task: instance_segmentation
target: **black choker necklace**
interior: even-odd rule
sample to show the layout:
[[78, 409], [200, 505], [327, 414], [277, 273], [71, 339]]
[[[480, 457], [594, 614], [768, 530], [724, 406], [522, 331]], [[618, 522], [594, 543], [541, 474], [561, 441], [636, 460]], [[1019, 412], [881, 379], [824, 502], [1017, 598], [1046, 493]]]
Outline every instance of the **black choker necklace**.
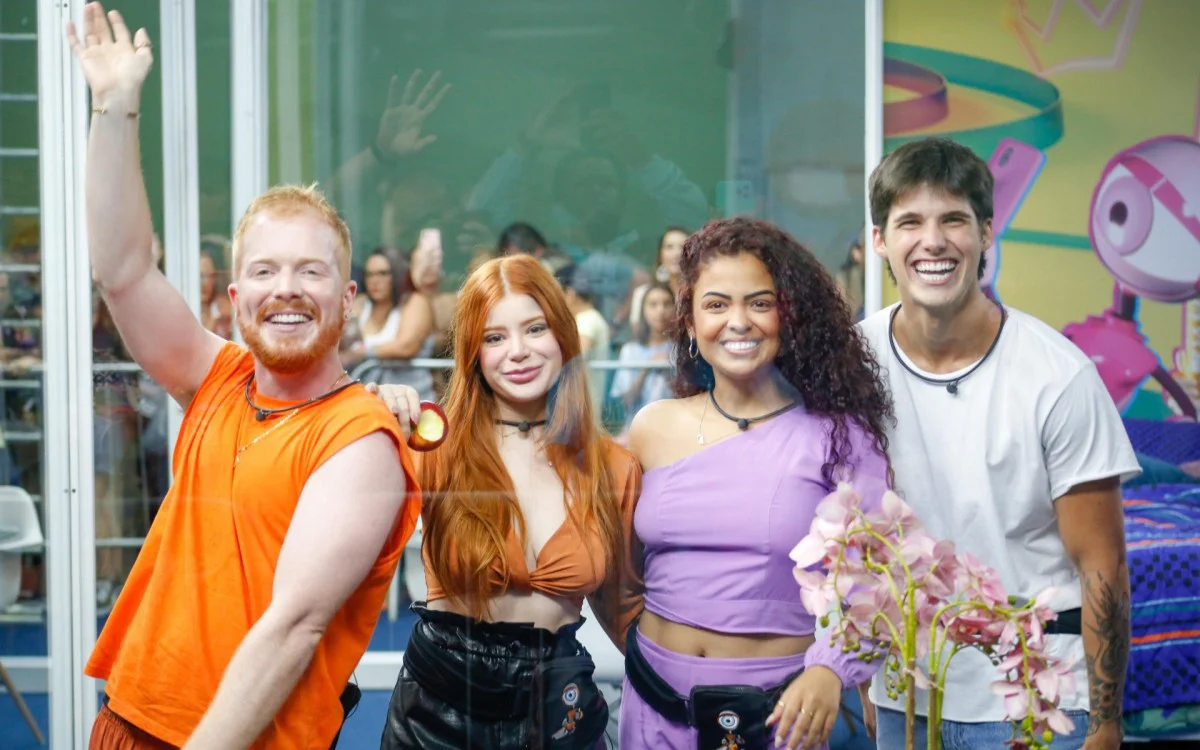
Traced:
[[331, 386], [331, 390], [325, 393], [311, 398], [295, 405], [273, 409], [264, 408], [255, 404], [250, 395], [250, 388], [255, 376], [251, 375], [246, 384], [244, 392], [246, 402], [255, 410], [255, 420], [262, 422], [269, 416], [296, 410], [328, 398], [356, 384], [358, 380], [352, 380], [339, 387], [333, 388], [340, 381], [349, 374], [343, 371]]
[[933, 385], [944, 386], [950, 395], [957, 395], [959, 384], [984, 364], [994, 351], [1000, 339], [1007, 317], [1007, 311], [1002, 305], [996, 303], [1001, 313], [1001, 319], [998, 329], [992, 342], [982, 358], [978, 361], [965, 372], [960, 375], [949, 378], [939, 378], [931, 377], [917, 371], [910, 365], [900, 351], [896, 342], [894, 332], [894, 321], [900, 309], [900, 304], [895, 308], [890, 316], [888, 333], [890, 345], [894, 355], [904, 369], [920, 380]]
[[495, 420], [495, 424], [517, 428], [522, 433], [528, 433], [532, 427], [542, 426], [546, 424], [548, 420], [532, 421], [517, 421]]
[[794, 408], [799, 405], [800, 401], [795, 401], [767, 414], [761, 416], [750, 418], [742, 418], [736, 417], [724, 411], [716, 400], [714, 391], [709, 392], [711, 402], [720, 415], [729, 420], [735, 422], [739, 430], [744, 431], [753, 423], [766, 420], [784, 413]]

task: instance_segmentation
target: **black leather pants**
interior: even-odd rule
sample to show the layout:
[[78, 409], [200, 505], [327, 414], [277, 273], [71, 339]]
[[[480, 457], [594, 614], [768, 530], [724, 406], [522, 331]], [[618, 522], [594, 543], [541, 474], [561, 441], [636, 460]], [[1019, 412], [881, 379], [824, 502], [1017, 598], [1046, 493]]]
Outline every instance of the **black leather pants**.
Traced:
[[[603, 747], [608, 710], [590, 675], [595, 665], [575, 634], [583, 620], [554, 633], [528, 625], [511, 623], [479, 623], [456, 614], [432, 611], [417, 603], [412, 608], [420, 617], [413, 630], [401, 673], [392, 695], [380, 750], [540, 750]], [[549, 665], [581, 667], [557, 679]], [[567, 726], [570, 719], [570, 735], [549, 740], [555, 729]]]

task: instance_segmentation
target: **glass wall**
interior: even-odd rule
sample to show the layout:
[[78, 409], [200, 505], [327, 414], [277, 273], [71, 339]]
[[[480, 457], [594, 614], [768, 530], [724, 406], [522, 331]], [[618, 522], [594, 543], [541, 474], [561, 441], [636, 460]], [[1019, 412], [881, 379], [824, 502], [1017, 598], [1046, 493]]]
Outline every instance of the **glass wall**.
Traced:
[[[0, 4], [0, 577], [0, 662], [30, 665], [19, 684], [29, 693], [26, 698], [36, 711], [34, 724], [42, 735], [48, 733], [46, 703], [44, 692], [48, 674], [46, 548], [45, 455], [42, 376], [43, 367], [42, 336], [43, 313], [41, 291], [43, 251], [40, 228], [40, 203], [38, 105], [37, 4], [34, 0], [14, 0]], [[0, 710], [1, 733], [33, 742], [35, 735], [5, 694], [0, 698], [9, 705]]]
[[[132, 362], [98, 294], [94, 294], [93, 352], [95, 377], [94, 460], [96, 504], [96, 598], [101, 627], [130, 569], [170, 484], [171, 412], [180, 417], [179, 407]], [[200, 317], [208, 328], [230, 337], [232, 325], [227, 294], [230, 226], [230, 5], [223, 3], [196, 3], [195, 16], [197, 132], [200, 236], [190, 237], [185, 248], [163, 248], [164, 212], [163, 87], [164, 60], [155, 61], [143, 90], [141, 131], [143, 167], [163, 268], [186, 252], [199, 256]], [[145, 26], [152, 39], [159, 40], [159, 0], [132, 0], [122, 3], [122, 13], [132, 27]], [[187, 186], [175, 184], [172, 191], [184, 191]]]
[[[73, 120], [86, 121], [86, 111], [73, 108], [72, 76], [78, 76], [61, 37], [61, 21], [79, 9], [33, 0], [4, 0], [0, 5], [0, 332], [0, 632], [0, 660], [23, 693], [37, 729], [56, 747], [78, 746], [86, 737], [82, 661], [90, 651], [92, 628], [101, 629], [168, 487], [171, 434], [179, 411], [130, 359], [104, 305], [78, 261], [87, 250], [81, 242], [83, 161], [82, 132], [73, 130]], [[194, 95], [201, 115], [198, 132], [199, 226], [182, 248], [166, 247], [162, 262], [169, 268], [187, 254], [200, 257], [198, 281], [208, 324], [227, 333], [231, 325], [225, 293], [230, 227], [230, 3], [200, 3], [194, 24], [197, 77]], [[144, 89], [140, 122], [143, 166], [156, 232], [165, 237], [167, 200], [197, 200], [186, 184], [164, 185], [167, 161], [181, 162], [178, 154], [164, 154], [164, 54], [156, 49], [156, 61]], [[34, 747], [38, 741], [14, 702], [0, 689], [0, 747]], [[123, 0], [119, 6], [131, 26], [145, 26], [157, 44], [174, 29], [160, 29], [160, 0]], [[93, 377], [69, 384], [63, 357]], [[95, 523], [83, 523], [72, 511], [93, 499]], [[74, 590], [91, 572], [94, 553], [95, 591]], [[39, 204], [44, 185], [61, 185], [50, 193], [53, 211]], [[71, 455], [75, 446], [91, 453], [90, 460]], [[39, 81], [39, 62], [54, 59]], [[78, 437], [76, 425], [91, 433], [91, 442]], [[79, 616], [95, 611], [93, 626]], [[40, 157], [50, 151], [56, 157], [47, 164]]]
[[[612, 397], [610, 361], [640, 326], [639, 287], [656, 278], [671, 282], [671, 249], [682, 236], [668, 237], [666, 263], [660, 263], [660, 241], [671, 227], [693, 232], [711, 218], [745, 214], [766, 218], [787, 228], [847, 283], [854, 306], [862, 305], [861, 255], [851, 253], [863, 229], [864, 17], [862, 4], [715, 0], [608, 1], [466, 0], [455, 3], [308, 0], [269, 3], [270, 182], [319, 180], [352, 228], [366, 329], [395, 302], [389, 295], [367, 299], [372, 276], [398, 267], [366, 263], [376, 249], [391, 248], [408, 264], [416, 287], [435, 299], [434, 341], [414, 356], [446, 356], [443, 335], [456, 290], [471, 265], [503, 250], [501, 236], [516, 224], [529, 224], [537, 234], [514, 232], [513, 244], [539, 255], [556, 270], [570, 269], [607, 325], [604, 349], [591, 354], [607, 425], [618, 435], [630, 415], [624, 400]], [[423, 595], [420, 571], [407, 571], [372, 648], [403, 649], [409, 625], [405, 601]], [[422, 249], [440, 242], [442, 268], [427, 270]], [[435, 396], [440, 378], [420, 382]], [[348, 342], [350, 365], [361, 362]], [[414, 549], [406, 565], [420, 565]]]
[[[95, 412], [96, 561], [97, 603], [101, 615], [112, 605], [170, 483], [171, 410], [180, 411], [157, 384], [145, 376], [130, 359], [111, 320], [97, 294], [94, 330]], [[233, 326], [227, 296], [230, 232], [230, 6], [225, 3], [196, 3], [195, 16], [197, 132], [200, 236], [192, 237], [181, 252], [199, 255], [200, 316], [207, 327], [229, 337]], [[162, 90], [163, 60], [152, 67], [143, 92], [141, 135], [143, 166], [154, 224], [161, 239], [164, 231], [164, 170]], [[135, 0], [122, 3], [122, 12], [132, 26], [145, 26], [152, 39], [159, 39], [159, 0]], [[164, 267], [177, 252], [166, 252], [159, 241], [160, 261]], [[173, 185], [174, 191], [184, 191], [185, 185]]]
[[[157, 414], [164, 413], [162, 391], [133, 363], [97, 290], [93, 289], [92, 353], [94, 378], [93, 459], [95, 498], [96, 565], [95, 569], [98, 628], [102, 628], [145, 537], [161, 496], [165, 479], [166, 431], [158, 428]], [[142, 93], [141, 139], [143, 166], [153, 220], [157, 232], [160, 263], [165, 264], [161, 240], [164, 216], [163, 133], [161, 117], [163, 102], [162, 64], [152, 66]], [[162, 39], [158, 0], [135, 0], [122, 3], [121, 12], [133, 28], [145, 27], [152, 40]]]
[[[262, 56], [269, 72], [265, 102], [269, 183], [319, 181], [352, 225], [362, 302], [346, 345], [346, 363], [360, 375], [390, 363], [365, 360], [352, 344], [392, 300], [370, 298], [368, 257], [378, 248], [394, 248], [419, 292], [433, 298], [436, 314], [425, 344], [399, 366], [420, 371], [422, 388], [436, 397], [442, 374], [423, 374], [445, 351], [444, 330], [461, 280], [472, 264], [503, 250], [501, 237], [508, 228], [508, 245], [535, 253], [589, 297], [604, 323], [606, 343], [591, 355], [607, 422], [618, 435], [629, 410], [610, 390], [615, 353], [640, 330], [639, 290], [656, 278], [672, 283], [670, 228], [691, 232], [711, 218], [745, 213], [780, 222], [862, 295], [851, 248], [863, 219], [864, 19], [858, 4], [748, 0], [609, 0], [466, 0], [450, 3], [355, 0], [244, 0], [194, 4], [195, 87], [163, 86], [165, 41], [177, 27], [160, 28], [160, 9], [192, 6], [153, 0], [121, 0], [120, 9], [132, 26], [145, 26], [158, 44], [141, 115], [143, 168], [168, 275], [199, 290], [198, 312], [211, 329], [234, 336], [226, 293], [234, 205], [231, 184], [245, 193], [250, 166], [230, 160], [246, 133], [231, 131], [232, 102], [245, 87], [232, 76], [232, 55]], [[169, 454], [180, 410], [131, 362], [82, 265], [82, 124], [77, 71], [49, 70], [46, 54], [62, 54], [59, 18], [37, 35], [38, 15], [78, 13], [80, 5], [37, 0], [0, 1], [0, 496], [0, 658], [23, 687], [42, 731], [75, 724], [52, 741], [57, 748], [85, 740], [82, 662], [89, 651], [92, 594], [100, 628], [169, 486]], [[358, 677], [365, 688], [390, 688], [411, 625], [406, 603], [424, 595], [416, 536]], [[181, 97], [195, 95], [195, 174], [166, 185], [180, 166], [162, 115]], [[234, 51], [232, 18], [247, 2], [268, 11], [266, 49], [251, 35]], [[12, 702], [0, 694], [0, 746], [35, 746]], [[199, 221], [178, 240], [168, 227], [194, 199]], [[51, 684], [71, 690], [54, 715], [46, 710]], [[601, 674], [621, 664], [596, 643]], [[39, 91], [59, 102], [39, 124]], [[61, 135], [49, 179], [45, 140]], [[94, 493], [94, 530], [70, 510], [90, 507]], [[67, 360], [94, 374], [76, 386]], [[48, 196], [40, 206], [39, 185], [58, 185]], [[442, 253], [421, 253], [435, 240]]]

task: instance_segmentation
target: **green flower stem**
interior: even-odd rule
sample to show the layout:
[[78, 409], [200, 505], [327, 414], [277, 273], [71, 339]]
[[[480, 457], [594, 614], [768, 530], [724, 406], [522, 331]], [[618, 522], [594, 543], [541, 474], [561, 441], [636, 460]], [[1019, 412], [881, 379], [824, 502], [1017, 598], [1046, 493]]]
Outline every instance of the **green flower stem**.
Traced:
[[[854, 513], [867, 525], [862, 528], [853, 530], [847, 534], [845, 541], [838, 553], [838, 564], [842, 561], [845, 548], [851, 538], [859, 534], [865, 534], [884, 545], [901, 565], [908, 581], [912, 583], [912, 572], [897, 548], [887, 539], [874, 529], [866, 520], [861, 511], [856, 509]], [[899, 591], [889, 568], [873, 561], [868, 553], [864, 559], [864, 565], [870, 571], [874, 565], [875, 572], [882, 572], [886, 574], [891, 588], [898, 605], [902, 602]], [[836, 590], [837, 575], [840, 570], [840, 564], [835, 567], [833, 582]], [[911, 602], [911, 588], [909, 601]]]
[[[1019, 641], [1022, 652], [1023, 674], [1023, 682], [1025, 686], [1028, 700], [1030, 706], [1034, 705], [1035, 693], [1030, 676], [1029, 661], [1029, 653], [1026, 636], [1023, 628], [1019, 628], [1018, 633]], [[1031, 713], [1027, 713], [1024, 723], [1026, 737], [1032, 738], [1032, 732]]]
[[[890, 633], [892, 648], [899, 651], [900, 675], [906, 695], [906, 750], [912, 750], [915, 719], [917, 612], [915, 597], [917, 585], [911, 569], [895, 545], [872, 527], [860, 509], [854, 509], [853, 514], [865, 525], [848, 531], [842, 540], [832, 567], [832, 585], [837, 592], [838, 577], [845, 562], [845, 550], [852, 538], [864, 534], [883, 545], [900, 565], [904, 574], [903, 596], [891, 564], [885, 565], [872, 559], [869, 549], [864, 553], [863, 564], [868, 572], [884, 576], [902, 614], [905, 631], [901, 640], [897, 625], [881, 610], [871, 620], [871, 636], [878, 636], [878, 622], [882, 620]], [[976, 600], [950, 602], [937, 609], [931, 624], [929, 660], [928, 750], [934, 750], [941, 747], [941, 711], [949, 662], [965, 645], [950, 641], [947, 628], [941, 625], [943, 617], [949, 613], [958, 616], [968, 611], [981, 610], [1011, 623], [1017, 615], [1033, 607], [1033, 601], [1016, 608], [988, 605]], [[1024, 629], [1018, 628], [1019, 642], [1023, 657], [1023, 682], [1030, 704], [1035, 701], [1035, 691], [1029, 675], [1029, 651]], [[844, 621], [834, 632], [833, 638], [841, 638], [848, 647], [848, 633]], [[1023, 735], [1031, 737], [1031, 717], [1027, 715]], [[891, 665], [886, 652], [883, 659], [885, 680]], [[948, 640], [952, 645], [950, 653], [942, 658]], [[903, 529], [897, 529], [897, 537], [903, 541]]]
[[878, 620], [882, 619], [887, 626], [891, 634], [891, 640], [894, 644], [900, 640], [898, 632], [895, 625], [891, 621], [884, 612], [880, 611], [875, 614], [871, 622], [873, 633], [875, 632], [875, 624]]
[[907, 597], [908, 607], [905, 613], [907, 622], [906, 643], [906, 673], [908, 677], [908, 694], [906, 700], [906, 727], [909, 738], [906, 743], [912, 744], [913, 725], [915, 721], [915, 689], [917, 610], [914, 602], [916, 585], [912, 578], [911, 573], [905, 564], [906, 572], [908, 576], [906, 593]]

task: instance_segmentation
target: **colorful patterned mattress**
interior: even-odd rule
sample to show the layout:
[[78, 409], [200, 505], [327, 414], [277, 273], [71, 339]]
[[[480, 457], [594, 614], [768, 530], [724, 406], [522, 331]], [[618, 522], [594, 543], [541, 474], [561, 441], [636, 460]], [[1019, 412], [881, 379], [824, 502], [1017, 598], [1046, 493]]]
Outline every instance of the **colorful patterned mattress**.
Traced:
[[1124, 488], [1129, 569], [1132, 589], [1132, 642], [1125, 698], [1126, 714], [1152, 709], [1167, 709], [1200, 704], [1200, 485], [1159, 485]]

